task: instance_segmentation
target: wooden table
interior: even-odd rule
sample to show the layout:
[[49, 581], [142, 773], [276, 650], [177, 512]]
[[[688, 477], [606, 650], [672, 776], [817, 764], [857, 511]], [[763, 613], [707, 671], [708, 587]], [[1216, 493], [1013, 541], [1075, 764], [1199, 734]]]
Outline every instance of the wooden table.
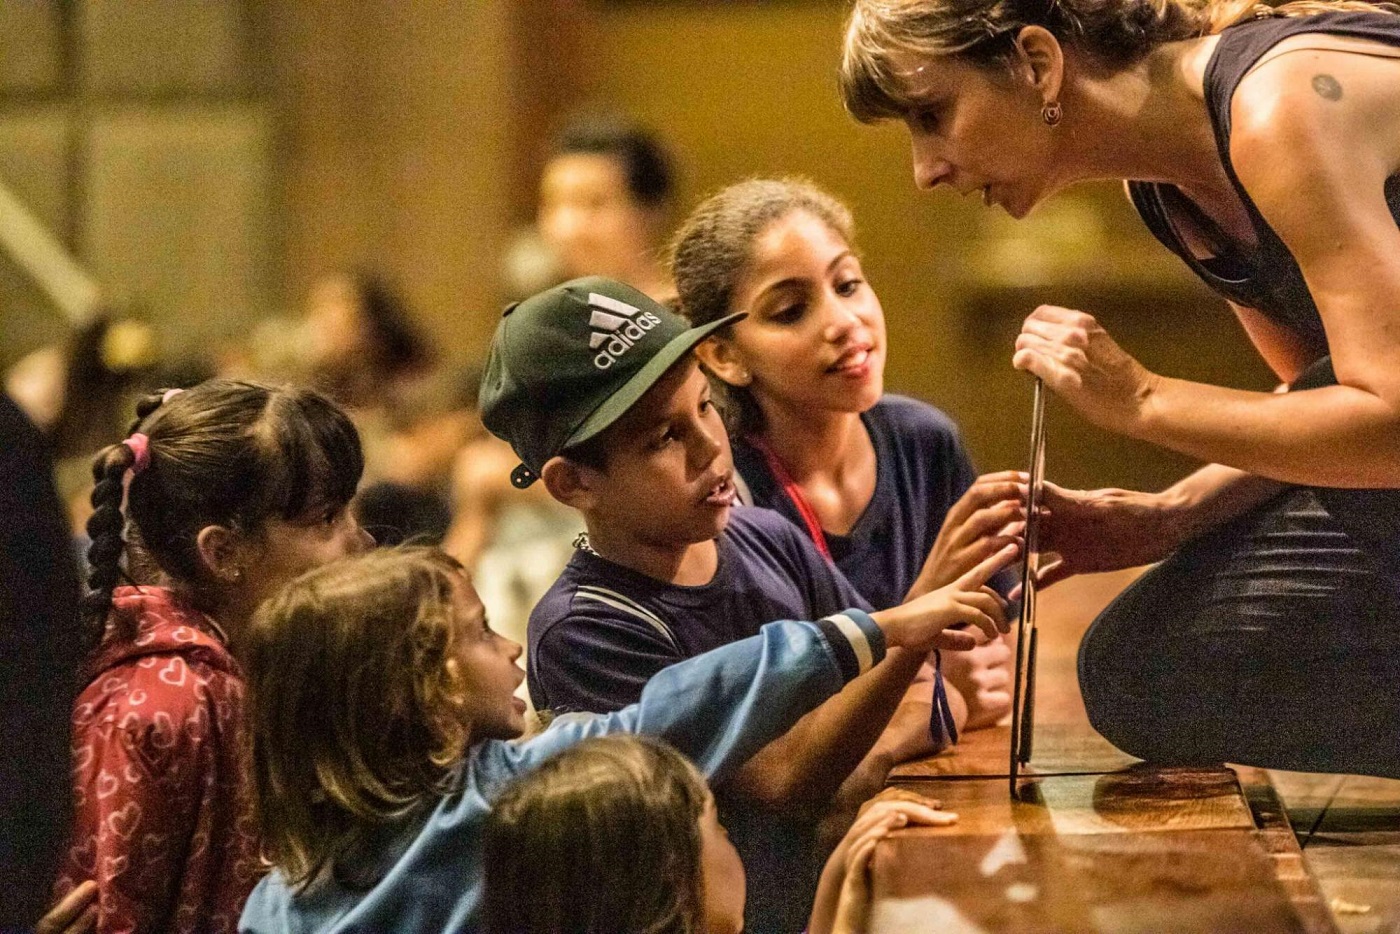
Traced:
[[[1032, 769], [1013, 800], [1007, 786], [1008, 727], [968, 733], [957, 750], [896, 768], [883, 795], [919, 795], [959, 814], [959, 823], [943, 828], [915, 828], [894, 833], [877, 849], [872, 866], [873, 894], [870, 934], [914, 932], [1099, 932], [1117, 934], [1221, 932], [1331, 934], [1336, 930], [1316, 886], [1305, 870], [1297, 842], [1265, 771], [1245, 768], [1170, 769], [1143, 765], [1110, 745], [1089, 727], [1073, 676], [1073, 652], [1085, 622], [1063, 623], [1075, 592], [1067, 585], [1047, 592], [1043, 606], [1040, 710], [1049, 718], [1037, 724]], [[1050, 599], [1059, 594], [1059, 614]]]

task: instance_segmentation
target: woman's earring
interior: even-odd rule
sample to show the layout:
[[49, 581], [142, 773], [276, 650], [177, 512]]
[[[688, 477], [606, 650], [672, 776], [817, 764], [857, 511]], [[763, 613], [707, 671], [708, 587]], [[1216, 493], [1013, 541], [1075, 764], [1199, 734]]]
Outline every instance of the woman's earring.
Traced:
[[739, 371], [738, 378], [740, 386], [747, 386], [751, 384], [752, 380], [752, 374], [746, 369]]
[[1051, 101], [1044, 104], [1042, 111], [1042, 117], [1045, 123], [1051, 127], [1057, 126], [1061, 122], [1063, 115], [1063, 111], [1061, 105], [1058, 101]]

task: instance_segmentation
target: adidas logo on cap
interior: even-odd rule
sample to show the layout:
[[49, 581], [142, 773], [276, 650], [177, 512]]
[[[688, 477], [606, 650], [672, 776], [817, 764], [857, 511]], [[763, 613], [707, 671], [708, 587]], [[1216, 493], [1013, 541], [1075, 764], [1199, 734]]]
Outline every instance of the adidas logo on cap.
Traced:
[[592, 331], [590, 338], [590, 348], [599, 352], [594, 357], [594, 366], [602, 371], [607, 369], [650, 330], [662, 322], [659, 317], [650, 312], [643, 312], [638, 308], [608, 296], [591, 292], [588, 297], [588, 303], [592, 313], [589, 320]]

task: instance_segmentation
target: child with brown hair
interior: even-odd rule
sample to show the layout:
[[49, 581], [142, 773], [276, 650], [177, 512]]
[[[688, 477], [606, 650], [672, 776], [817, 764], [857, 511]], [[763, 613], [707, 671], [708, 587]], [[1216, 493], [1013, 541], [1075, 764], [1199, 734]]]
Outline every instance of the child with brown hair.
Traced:
[[985, 562], [950, 589], [871, 616], [855, 609], [813, 622], [779, 620], [757, 634], [657, 673], [634, 705], [607, 715], [560, 715], [542, 733], [523, 741], [525, 707], [513, 694], [525, 675], [517, 664], [522, 647], [490, 630], [479, 598], [459, 564], [440, 552], [415, 548], [376, 552], [311, 571], [264, 605], [246, 639], [257, 806], [265, 847], [276, 869], [251, 894], [239, 925], [242, 932], [454, 931], [478, 929], [482, 878], [482, 829], [496, 798], [510, 780], [584, 739], [619, 732], [657, 735], [695, 759], [702, 773], [719, 781], [729, 776], [754, 752], [885, 657], [886, 646], [926, 653], [951, 622], [965, 618], [962, 599], [999, 565], [996, 557]]
[[[592, 932], [673, 932], [677, 934], [738, 934], [742, 930], [747, 885], [743, 866], [720, 821], [713, 794], [696, 767], [677, 751], [653, 739], [626, 735], [595, 738], [565, 751], [514, 783], [502, 794], [486, 823], [484, 850], [483, 928], [489, 934], [588, 934]], [[864, 930], [869, 906], [868, 864], [875, 845], [892, 830], [913, 824], [949, 825], [957, 818], [930, 803], [897, 798], [873, 803], [856, 822], [828, 861], [807, 930], [813, 934], [856, 934]]]
[[[831, 194], [804, 180], [756, 178], [730, 185], [703, 201], [682, 224], [673, 247], [673, 271], [685, 315], [698, 327], [744, 311], [745, 318], [717, 332], [696, 351], [720, 387], [737, 469], [752, 502], [783, 514], [876, 606], [890, 605], [947, 581], [1018, 533], [1025, 476], [1009, 472], [977, 477], [953, 420], [925, 402], [884, 392], [884, 370], [888, 349], [883, 309], [861, 266], [850, 209]], [[1009, 650], [999, 638], [969, 653], [948, 657], [946, 675], [968, 704], [968, 728], [991, 726], [1010, 710]], [[1015, 585], [1009, 571], [995, 582], [1004, 595]]]
[[245, 768], [243, 742], [243, 676], [229, 649], [241, 640], [256, 606], [290, 577], [373, 544], [347, 511], [363, 468], [358, 438], [346, 415], [316, 392], [217, 379], [190, 389], [155, 394], [141, 401], [130, 437], [100, 453], [95, 461], [89, 585], [84, 611], [97, 645], [83, 670], [84, 685], [73, 708], [74, 829], [58, 888], [61, 895], [88, 878], [99, 882], [98, 931], [202, 931], [230, 929], [261, 870]]
[[[758, 632], [770, 619], [813, 619], [869, 605], [790, 523], [769, 510], [735, 507], [735, 481], [728, 440], [693, 350], [738, 315], [691, 327], [680, 315], [616, 280], [590, 276], [558, 286], [508, 309], [493, 341], [481, 397], [484, 424], [511, 444], [523, 462], [511, 476], [522, 487], [540, 477], [553, 497], [583, 513], [588, 531], [559, 579], [536, 607], [529, 622], [530, 693], [538, 709], [609, 712], [635, 702], [647, 681], [670, 665]], [[958, 698], [931, 672], [917, 684], [925, 657], [895, 651], [852, 689], [822, 705], [717, 788], [722, 812], [755, 883], [747, 920], [752, 930], [800, 929], [821, 867], [817, 826], [845, 781], [855, 775], [851, 797], [862, 800], [878, 789], [891, 765], [951, 743], [959, 724]], [[1005, 613], [1002, 599], [979, 585], [974, 592], [953, 591], [993, 639]], [[968, 649], [977, 643], [972, 633], [947, 633], [940, 640], [944, 648]], [[1009, 554], [1007, 538], [982, 556]], [[952, 581], [978, 562], [973, 560], [948, 579]]]

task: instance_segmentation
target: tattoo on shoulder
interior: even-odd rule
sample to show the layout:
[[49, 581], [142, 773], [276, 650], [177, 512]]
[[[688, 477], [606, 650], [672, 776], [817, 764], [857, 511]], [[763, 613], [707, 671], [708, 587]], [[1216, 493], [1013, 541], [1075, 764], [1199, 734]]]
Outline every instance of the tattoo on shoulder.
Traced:
[[1318, 74], [1313, 77], [1311, 84], [1316, 93], [1325, 99], [1331, 101], [1341, 100], [1342, 94], [1342, 88], [1337, 79], [1327, 74]]

